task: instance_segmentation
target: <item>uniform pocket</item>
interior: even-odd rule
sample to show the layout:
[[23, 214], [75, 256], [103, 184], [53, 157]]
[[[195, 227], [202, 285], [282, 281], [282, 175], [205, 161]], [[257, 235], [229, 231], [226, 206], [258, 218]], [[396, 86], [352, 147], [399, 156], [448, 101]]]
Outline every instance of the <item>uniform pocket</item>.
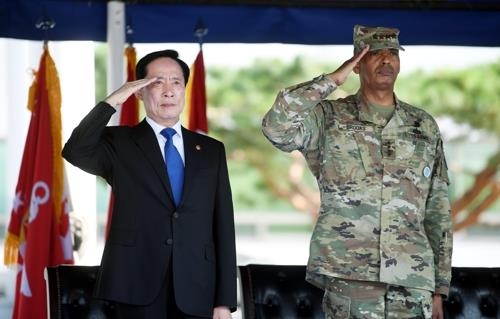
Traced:
[[387, 317], [392, 318], [409, 318], [432, 319], [432, 295], [430, 291], [418, 289], [414, 289], [403, 287], [392, 286], [392, 287], [387, 294], [386, 301]]
[[363, 162], [364, 158], [361, 153], [359, 142], [363, 140], [361, 133], [340, 129], [336, 130], [332, 129], [327, 132], [324, 150], [323, 160], [321, 164], [323, 167], [322, 171], [325, 175], [326, 180], [332, 181], [336, 183], [345, 183], [354, 179], [355, 180], [361, 179], [366, 177], [365, 163]]
[[349, 318], [351, 303], [351, 299], [346, 296], [340, 295], [325, 288], [325, 293], [323, 297], [322, 307], [325, 314], [325, 319], [341, 319]]
[[424, 205], [429, 191], [434, 165], [433, 159], [434, 151], [431, 144], [423, 140], [416, 140], [411, 142], [407, 140], [407, 143], [412, 145], [412, 147], [407, 147], [408, 154], [404, 157], [402, 154], [405, 148], [401, 145], [398, 149], [398, 161], [395, 166], [401, 168], [397, 171], [404, 172], [401, 176], [402, 182], [402, 188], [405, 192], [404, 196], [406, 197], [408, 201], [420, 205], [418, 206]]

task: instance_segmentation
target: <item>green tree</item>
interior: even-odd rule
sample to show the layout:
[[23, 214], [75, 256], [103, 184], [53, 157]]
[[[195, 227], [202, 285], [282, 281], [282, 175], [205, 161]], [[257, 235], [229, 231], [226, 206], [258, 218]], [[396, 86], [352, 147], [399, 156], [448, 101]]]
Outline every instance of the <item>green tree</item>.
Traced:
[[96, 44], [95, 49], [95, 87], [96, 103], [104, 99], [107, 95], [107, 80], [106, 76], [107, 62], [107, 45], [103, 43], [101, 44]]
[[424, 106], [429, 112], [436, 116], [448, 115], [460, 123], [466, 123], [474, 128], [487, 131], [500, 136], [500, 60], [496, 63], [480, 65], [460, 70], [441, 70], [428, 74], [421, 72], [417, 72], [400, 79], [396, 87], [398, 94], [415, 104]]
[[[272, 104], [279, 89], [305, 80], [333, 67], [332, 66], [314, 65], [306, 69], [302, 57], [297, 57], [293, 62], [286, 64], [279, 60], [258, 60], [250, 67], [238, 69], [212, 68], [207, 69], [207, 92], [209, 124], [210, 134], [224, 141], [230, 161], [230, 171], [234, 194], [236, 210], [255, 209], [297, 209], [316, 215], [319, 203], [319, 195], [312, 175], [305, 168], [305, 164], [300, 154], [296, 153], [285, 156], [270, 144], [261, 133], [261, 122], [265, 113]], [[352, 81], [344, 87], [353, 86]]]
[[[230, 161], [230, 171], [234, 191], [236, 209], [259, 208], [276, 209], [289, 207], [316, 215], [319, 205], [319, 196], [314, 179], [307, 169], [302, 156], [297, 153], [292, 153], [287, 156], [273, 147], [261, 133], [261, 119], [272, 104], [279, 89], [306, 80], [337, 67], [340, 63], [324, 64], [306, 63], [299, 57], [287, 65], [279, 60], [258, 60], [249, 67], [238, 69], [216, 68], [207, 68], [208, 109], [210, 133], [225, 142]], [[432, 73], [416, 72], [399, 78], [396, 89], [398, 97], [415, 105], [419, 105], [435, 116], [448, 116], [459, 122], [468, 124], [474, 128], [484, 130], [500, 136], [500, 89], [500, 62], [457, 71], [449, 70]], [[496, 201], [500, 187], [495, 179], [495, 174], [498, 170], [498, 153], [490, 161], [484, 172], [477, 174], [482, 177], [481, 182], [476, 180], [468, 191], [454, 203], [454, 217], [468, 205], [477, 202], [466, 215], [476, 216], [465, 224], [457, 222], [458, 228], [470, 226], [477, 220], [478, 210], [482, 211]], [[360, 84], [356, 75], [352, 75], [342, 87], [334, 93], [333, 97], [354, 93]]]

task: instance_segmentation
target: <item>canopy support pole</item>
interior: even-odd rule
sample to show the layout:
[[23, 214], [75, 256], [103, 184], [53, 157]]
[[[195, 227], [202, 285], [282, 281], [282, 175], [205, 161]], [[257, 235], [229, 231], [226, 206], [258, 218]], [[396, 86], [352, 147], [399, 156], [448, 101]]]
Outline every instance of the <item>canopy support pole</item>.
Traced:
[[[125, 80], [125, 61], [124, 57], [125, 39], [125, 27], [126, 23], [125, 18], [125, 3], [121, 1], [109, 1], [107, 9], [107, 32], [108, 54], [107, 90], [108, 94], [110, 94], [121, 86]], [[119, 117], [119, 112], [116, 112], [110, 122], [110, 124], [117, 125]]]

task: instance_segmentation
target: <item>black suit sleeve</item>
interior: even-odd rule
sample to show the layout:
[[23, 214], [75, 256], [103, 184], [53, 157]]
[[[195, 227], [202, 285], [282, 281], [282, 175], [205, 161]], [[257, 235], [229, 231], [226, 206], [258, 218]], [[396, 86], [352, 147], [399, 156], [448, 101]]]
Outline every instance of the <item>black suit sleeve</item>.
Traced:
[[101, 143], [106, 140], [103, 137], [106, 126], [112, 115], [117, 111], [106, 102], [100, 102], [85, 116], [77, 127], [73, 131], [70, 137], [62, 149], [62, 156], [70, 163], [89, 173], [104, 177], [109, 176], [109, 171], [111, 167], [107, 165], [107, 161], [102, 161], [102, 158], [110, 154], [111, 148], [108, 143]]

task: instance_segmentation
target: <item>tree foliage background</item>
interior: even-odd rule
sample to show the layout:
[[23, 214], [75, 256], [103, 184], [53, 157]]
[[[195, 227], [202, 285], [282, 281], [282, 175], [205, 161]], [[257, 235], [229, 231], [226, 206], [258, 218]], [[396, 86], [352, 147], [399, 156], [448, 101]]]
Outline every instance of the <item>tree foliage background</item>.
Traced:
[[[315, 216], [319, 206], [319, 195], [316, 184], [299, 152], [284, 153], [274, 148], [261, 133], [261, 120], [273, 103], [278, 91], [285, 87], [309, 80], [318, 75], [335, 70], [343, 61], [318, 62], [298, 56], [291, 62], [286, 63], [279, 59], [256, 59], [250, 66], [240, 68], [214, 67], [206, 64], [207, 113], [209, 124], [209, 134], [225, 142], [229, 163], [230, 175], [236, 212], [241, 211], [303, 211]], [[484, 64], [458, 70], [438, 70], [431, 72], [418, 71], [400, 76], [395, 86], [398, 98], [424, 109], [437, 118], [446, 117], [461, 125], [461, 135], [464, 139], [474, 129], [488, 137], [489, 152], [485, 152], [484, 167], [475, 171], [466, 172], [469, 178], [459, 179], [469, 185], [458, 188], [452, 186], [451, 199], [464, 202], [458, 209], [466, 213], [461, 219], [476, 211], [474, 207], [468, 212], [465, 207], [475, 200], [479, 206], [487, 197], [490, 203], [480, 211], [493, 206], [498, 211], [498, 205], [494, 206], [500, 193], [500, 185], [497, 176], [500, 153], [499, 143], [500, 135], [500, 60], [495, 63]], [[352, 74], [344, 85], [333, 93], [331, 98], [355, 93], [360, 85], [357, 75]], [[105, 90], [105, 73], [97, 72], [96, 100], [103, 99]], [[104, 49], [98, 50], [96, 56], [96, 68], [105, 68]], [[477, 188], [478, 175], [489, 166], [490, 171], [485, 182]], [[466, 193], [476, 186], [476, 194]], [[453, 144], [461, 141], [445, 141], [445, 150], [447, 143]]]
[[[207, 73], [208, 111], [211, 134], [225, 142], [230, 160], [230, 171], [237, 209], [246, 210], [293, 209], [307, 212], [314, 216], [318, 212], [319, 196], [315, 183], [299, 153], [285, 154], [273, 147], [262, 135], [260, 127], [262, 118], [273, 102], [278, 91], [282, 88], [308, 80], [322, 73], [332, 71], [344, 61], [338, 61], [330, 64], [318, 63], [298, 57], [291, 63], [286, 64], [278, 60], [258, 60], [251, 66], [239, 69], [209, 68]], [[459, 187], [452, 185], [451, 200], [464, 203], [455, 207], [455, 219], [467, 220], [463, 225], [457, 220], [456, 224], [466, 228], [477, 222], [480, 214], [492, 207], [498, 211], [498, 206], [493, 206], [498, 199], [500, 186], [496, 173], [498, 169], [500, 126], [500, 60], [498, 63], [479, 65], [460, 70], [439, 70], [428, 73], [419, 71], [399, 77], [395, 91], [399, 98], [424, 109], [437, 118], [450, 118], [464, 131], [454, 135], [463, 137], [459, 141], [448, 140], [449, 146], [467, 148], [466, 136], [474, 130], [481, 132], [492, 144], [484, 146], [489, 150], [479, 150], [484, 156], [484, 166], [477, 171], [457, 172], [450, 168], [450, 175], [466, 174], [468, 178], [452, 178], [452, 180], [468, 183]], [[359, 86], [358, 75], [352, 74], [345, 85], [332, 94], [332, 98], [356, 92]], [[476, 185], [484, 169], [491, 173]]]

